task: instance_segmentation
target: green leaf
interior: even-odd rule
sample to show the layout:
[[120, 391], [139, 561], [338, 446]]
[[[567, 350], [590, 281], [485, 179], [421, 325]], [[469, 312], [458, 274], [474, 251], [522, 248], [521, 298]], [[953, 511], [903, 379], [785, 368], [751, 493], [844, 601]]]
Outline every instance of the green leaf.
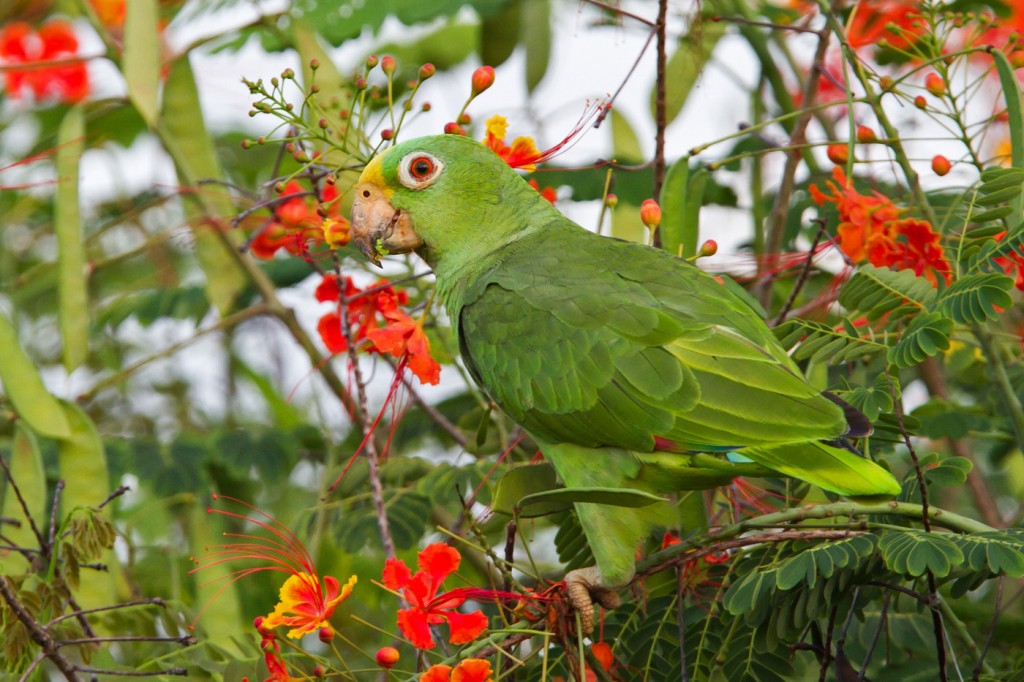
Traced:
[[947, 315], [960, 324], [980, 323], [990, 319], [995, 319], [999, 314], [996, 308], [1007, 309], [1013, 307], [1013, 300], [1009, 292], [1015, 283], [1013, 278], [1000, 273], [985, 273], [965, 276], [956, 281], [939, 295], [940, 311]]
[[588, 503], [627, 508], [641, 508], [667, 500], [656, 495], [639, 490], [631, 489], [599, 487], [564, 488], [531, 494], [519, 499], [519, 506], [522, 510], [522, 516], [526, 517], [539, 516], [564, 510], [573, 503]]
[[697, 234], [687, 231], [688, 223], [686, 218], [687, 190], [690, 177], [689, 158], [684, 156], [672, 164], [668, 169], [659, 199], [663, 214], [662, 222], [659, 228], [662, 248], [673, 254], [680, 254], [684, 257], [692, 256], [696, 251]]
[[[693, 21], [687, 33], [683, 35], [676, 50], [668, 60], [665, 69], [665, 94], [666, 122], [670, 123], [678, 116], [719, 40], [725, 34], [726, 22], [703, 21]], [[656, 115], [657, 86], [655, 85], [650, 96], [652, 118]]]
[[[14, 425], [11, 454], [8, 463], [11, 477], [16, 483], [22, 499], [25, 503], [28, 515], [42, 531], [46, 526], [47, 482], [42, 455], [35, 435], [23, 422], [17, 421]], [[3, 502], [0, 518], [20, 520], [20, 525], [8, 524], [3, 525], [4, 544], [29, 548], [38, 548], [39, 542], [35, 535], [12, 485], [5, 479]], [[3, 574], [15, 575], [29, 572], [29, 563], [18, 551], [5, 554], [3, 561]]]
[[855, 333], [848, 332], [845, 327], [840, 330], [826, 324], [798, 318], [792, 318], [772, 330], [783, 346], [791, 351], [796, 360], [810, 360], [816, 363], [841, 363], [875, 353], [887, 351], [887, 346], [879, 341], [862, 337]]
[[88, 353], [89, 323], [88, 282], [86, 272], [86, 262], [81, 231], [81, 221], [79, 201], [79, 162], [85, 147], [85, 121], [82, 106], [70, 107], [62, 122], [58, 135], [58, 146], [56, 154], [57, 187], [54, 224], [58, 249], [58, 312], [65, 370], [70, 373], [84, 362]]
[[514, 51], [520, 36], [520, 22], [523, 3], [517, 2], [506, 2], [500, 9], [485, 17], [481, 23], [480, 42], [478, 46], [481, 62], [486, 65], [497, 67], [508, 59]]
[[838, 302], [851, 311], [862, 311], [869, 319], [874, 320], [902, 306], [907, 305], [923, 309], [930, 305], [935, 299], [936, 293], [930, 281], [914, 274], [912, 270], [894, 270], [867, 265], [862, 265], [840, 292]]
[[547, 72], [551, 52], [552, 38], [551, 15], [551, 0], [525, 0], [522, 4], [522, 11], [520, 33], [520, 38], [525, 47], [526, 55], [526, 81], [528, 92], [532, 92], [543, 79]]
[[949, 336], [952, 332], [954, 324], [952, 320], [937, 312], [921, 313], [913, 319], [896, 345], [889, 349], [887, 359], [890, 364], [898, 368], [910, 367], [942, 351], [948, 350], [950, 346]]
[[1006, 106], [1007, 119], [1009, 126], [1009, 137], [1011, 144], [1011, 163], [1014, 168], [1024, 169], [1024, 107], [1022, 107], [1022, 92], [1013, 67], [1004, 53], [999, 50], [990, 50], [999, 79]]
[[[104, 501], [112, 490], [109, 477], [105, 449], [94, 424], [82, 408], [71, 402], [61, 400], [60, 405], [70, 426], [70, 437], [58, 442], [58, 463], [60, 475], [66, 484], [61, 497], [61, 510], [64, 515], [79, 507], [94, 507]], [[115, 597], [114, 580], [116, 573], [117, 558], [110, 550], [101, 562], [111, 567], [112, 572], [83, 572], [76, 596], [83, 607], [97, 607], [112, 604]]]
[[71, 437], [71, 427], [58, 400], [47, 391], [37, 370], [20, 345], [15, 328], [11, 322], [4, 314], [0, 313], [0, 355], [3, 359], [0, 363], [0, 380], [16, 414], [22, 419], [38, 434], [52, 438], [65, 439]]
[[[492, 504], [492, 511], [512, 516], [520, 505], [520, 501], [527, 496], [561, 488], [554, 468], [548, 463], [515, 467], [504, 474], [497, 483]], [[572, 503], [566, 503], [560, 508], [565, 509], [570, 507]]]
[[1005, 575], [1012, 578], [1024, 577], [1024, 539], [1004, 532], [986, 532], [954, 537], [954, 541], [958, 544], [965, 556], [967, 564], [976, 571], [987, 571], [996, 575]]
[[950, 574], [954, 567], [959, 567], [964, 560], [964, 555], [954, 538], [948, 535], [908, 529], [901, 531], [890, 531], [882, 535], [879, 546], [885, 564], [891, 571], [912, 577], [919, 577], [930, 571], [937, 578], [943, 578]]
[[[894, 405], [892, 390], [893, 386], [898, 391], [898, 379], [891, 379], [886, 372], [880, 372], [870, 386], [858, 386], [849, 391], [841, 393], [841, 397], [864, 414], [872, 422], [878, 419], [881, 414], [892, 412]], [[892, 380], [892, 387], [889, 385]]]
[[792, 557], [779, 562], [775, 572], [777, 588], [781, 590], [790, 590], [801, 584], [813, 589], [819, 578], [826, 579], [831, 578], [837, 570], [855, 565], [873, 554], [877, 543], [877, 535], [858, 535], [847, 539], [821, 543], [813, 546]]
[[[164, 145], [173, 158], [183, 184], [198, 188], [199, 182], [205, 180], [224, 180], [212, 141], [205, 127], [193, 73], [187, 52], [173, 63], [164, 89], [164, 106], [157, 130]], [[223, 314], [229, 312], [246, 282], [236, 255], [231, 253], [233, 236], [216, 232], [226, 229], [226, 218], [236, 213], [227, 188], [214, 185], [186, 195], [186, 207], [194, 226], [197, 259], [206, 277], [206, 287], [209, 300]]]
[[124, 50], [122, 64], [122, 69], [130, 99], [143, 118], [151, 127], [156, 125], [158, 114], [158, 90], [161, 79], [161, 52], [162, 46], [161, 33], [158, 25], [159, 17], [159, 9], [157, 0], [134, 0], [126, 3], [126, 14], [124, 32]]
[[620, 163], [640, 163], [643, 159], [643, 151], [638, 138], [627, 118], [616, 109], [612, 109], [609, 119], [612, 130], [613, 158]]

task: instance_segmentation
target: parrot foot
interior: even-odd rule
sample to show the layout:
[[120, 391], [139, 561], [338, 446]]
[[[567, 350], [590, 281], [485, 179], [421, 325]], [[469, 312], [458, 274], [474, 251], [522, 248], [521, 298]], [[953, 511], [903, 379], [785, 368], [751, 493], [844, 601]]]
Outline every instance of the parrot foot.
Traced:
[[617, 589], [602, 584], [601, 576], [597, 566], [591, 566], [569, 571], [565, 576], [566, 590], [569, 602], [580, 615], [582, 631], [586, 634], [592, 633], [594, 625], [594, 601], [607, 609], [613, 609], [622, 605]]

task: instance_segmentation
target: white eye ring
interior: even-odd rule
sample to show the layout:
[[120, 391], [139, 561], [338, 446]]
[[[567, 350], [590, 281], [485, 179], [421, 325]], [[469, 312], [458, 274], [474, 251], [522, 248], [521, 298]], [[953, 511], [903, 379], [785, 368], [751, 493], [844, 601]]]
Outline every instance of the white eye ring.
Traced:
[[432, 154], [422, 151], [415, 151], [402, 158], [398, 166], [398, 177], [401, 184], [410, 189], [417, 190], [426, 188], [434, 182], [440, 174], [444, 166], [442, 162]]

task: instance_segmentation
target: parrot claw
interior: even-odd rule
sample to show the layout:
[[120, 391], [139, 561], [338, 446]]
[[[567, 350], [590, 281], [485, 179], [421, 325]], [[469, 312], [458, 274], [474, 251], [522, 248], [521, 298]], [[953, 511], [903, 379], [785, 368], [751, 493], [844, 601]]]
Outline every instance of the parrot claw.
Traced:
[[600, 572], [596, 566], [591, 566], [569, 571], [565, 576], [566, 590], [569, 602], [580, 615], [581, 627], [584, 634], [590, 634], [594, 627], [594, 601], [607, 609], [613, 609], [621, 606], [621, 600], [616, 589], [602, 584]]

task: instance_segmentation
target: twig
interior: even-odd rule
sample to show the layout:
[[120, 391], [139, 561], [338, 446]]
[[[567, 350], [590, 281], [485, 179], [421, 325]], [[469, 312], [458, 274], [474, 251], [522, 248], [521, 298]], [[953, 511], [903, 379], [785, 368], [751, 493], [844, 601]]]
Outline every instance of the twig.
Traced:
[[189, 671], [185, 668], [179, 667], [155, 671], [124, 671], [105, 669], [100, 669], [85, 667], [76, 667], [77, 671], [96, 675], [96, 674], [116, 676], [141, 677], [152, 677], [162, 675], [187, 676]]
[[166, 604], [162, 598], [148, 598], [134, 601], [105, 606], [76, 610], [78, 611], [63, 614], [46, 623], [47, 628], [51, 627], [55, 624], [67, 619], [92, 613], [133, 607], [143, 605], [157, 605], [165, 608]]
[[60, 672], [64, 674], [69, 682], [76, 682], [80, 679], [76, 673], [76, 667], [60, 653], [59, 648], [47, 630], [40, 626], [33, 616], [18, 599], [13, 587], [6, 576], [0, 576], [0, 594], [8, 604], [11, 610], [28, 631], [30, 638], [40, 646], [42, 654], [54, 663]]
[[[920, 461], [910, 439], [909, 433], [905, 427], [902, 410], [901, 399], [897, 394], [890, 375], [886, 371], [886, 379], [893, 399], [894, 409], [900, 431], [911, 458], [920, 490], [922, 513], [922, 524], [925, 532], [931, 532], [931, 524], [929, 519], [928, 500], [928, 493]], [[938, 608], [940, 598], [938, 594], [934, 575], [930, 569], [925, 572], [929, 589], [929, 604], [932, 614], [933, 627], [937, 649], [937, 662], [939, 666], [939, 678], [941, 682], [947, 682], [945, 637], [942, 616]]]
[[680, 655], [681, 677], [681, 682], [689, 682], [686, 659], [685, 612], [685, 597], [683, 568], [681, 565], [676, 567], [676, 597], [677, 619], [678, 646]]
[[[761, 305], [768, 309], [770, 303], [776, 265], [781, 250], [786, 216], [794, 187], [797, 168], [804, 155], [797, 149], [806, 142], [806, 129], [813, 115], [812, 111], [804, 110], [797, 118], [790, 136], [790, 146], [795, 148], [786, 153], [786, 161], [779, 187], [768, 218], [768, 224], [765, 230], [765, 247], [763, 265], [760, 272], [761, 280], [758, 284]], [[815, 74], [825, 70], [823, 65], [829, 44], [830, 32], [826, 27], [818, 32], [818, 43], [810, 73], [804, 88], [802, 102], [813, 103], [817, 95], [819, 80]]]
[[369, 478], [373, 502], [382, 544], [387, 558], [392, 559], [396, 556], [394, 544], [390, 531], [379, 468], [379, 454], [373, 436], [374, 424], [368, 412], [364, 378], [358, 360], [356, 346], [349, 314], [349, 306], [339, 301], [342, 330], [347, 340], [347, 354], [356, 388], [356, 402], [351, 414], [359, 416], [356, 420], [360, 425], [363, 435], [363, 445], [369, 469]]
[[874, 634], [865, 654], [858, 677], [858, 682], [864, 682], [869, 664], [887, 620], [888, 609], [892, 593], [886, 590], [883, 597], [882, 605], [879, 616], [879, 622]]
[[[45, 551], [47, 543], [35, 521], [32, 517], [28, 508], [27, 503], [23, 496], [20, 488], [15, 480], [5, 459], [0, 456], [0, 467], [2, 467], [6, 478], [9, 484], [9, 490], [13, 490], [24, 515], [41, 548], [44, 548], [44, 555], [49, 556]], [[31, 557], [26, 557], [31, 563]]]
[[824, 220], [820, 218], [815, 218], [812, 222], [816, 223], [820, 226], [816, 233], [812, 244], [798, 277], [790, 294], [775, 320], [773, 326], [777, 326], [784, 322], [794, 303], [797, 296], [802, 289], [808, 278], [816, 251], [821, 239], [825, 236], [826, 224]]
[[985, 666], [985, 659], [995, 636], [996, 630], [1001, 613], [1003, 594], [1004, 590], [1005, 576], [1000, 576], [997, 585], [997, 592], [993, 609], [993, 614], [989, 632], [985, 642], [980, 653], [978, 661], [972, 673], [972, 680], [977, 681]]
[[[656, 200], [660, 195], [665, 175], [665, 135], [667, 124], [666, 89], [666, 64], [667, 60], [666, 31], [668, 0], [659, 0], [658, 16], [655, 30], [657, 39], [656, 51], [657, 59], [655, 109], [655, 119], [656, 129], [652, 195]], [[654, 245], [659, 246], [660, 239], [657, 231], [654, 236]]]

